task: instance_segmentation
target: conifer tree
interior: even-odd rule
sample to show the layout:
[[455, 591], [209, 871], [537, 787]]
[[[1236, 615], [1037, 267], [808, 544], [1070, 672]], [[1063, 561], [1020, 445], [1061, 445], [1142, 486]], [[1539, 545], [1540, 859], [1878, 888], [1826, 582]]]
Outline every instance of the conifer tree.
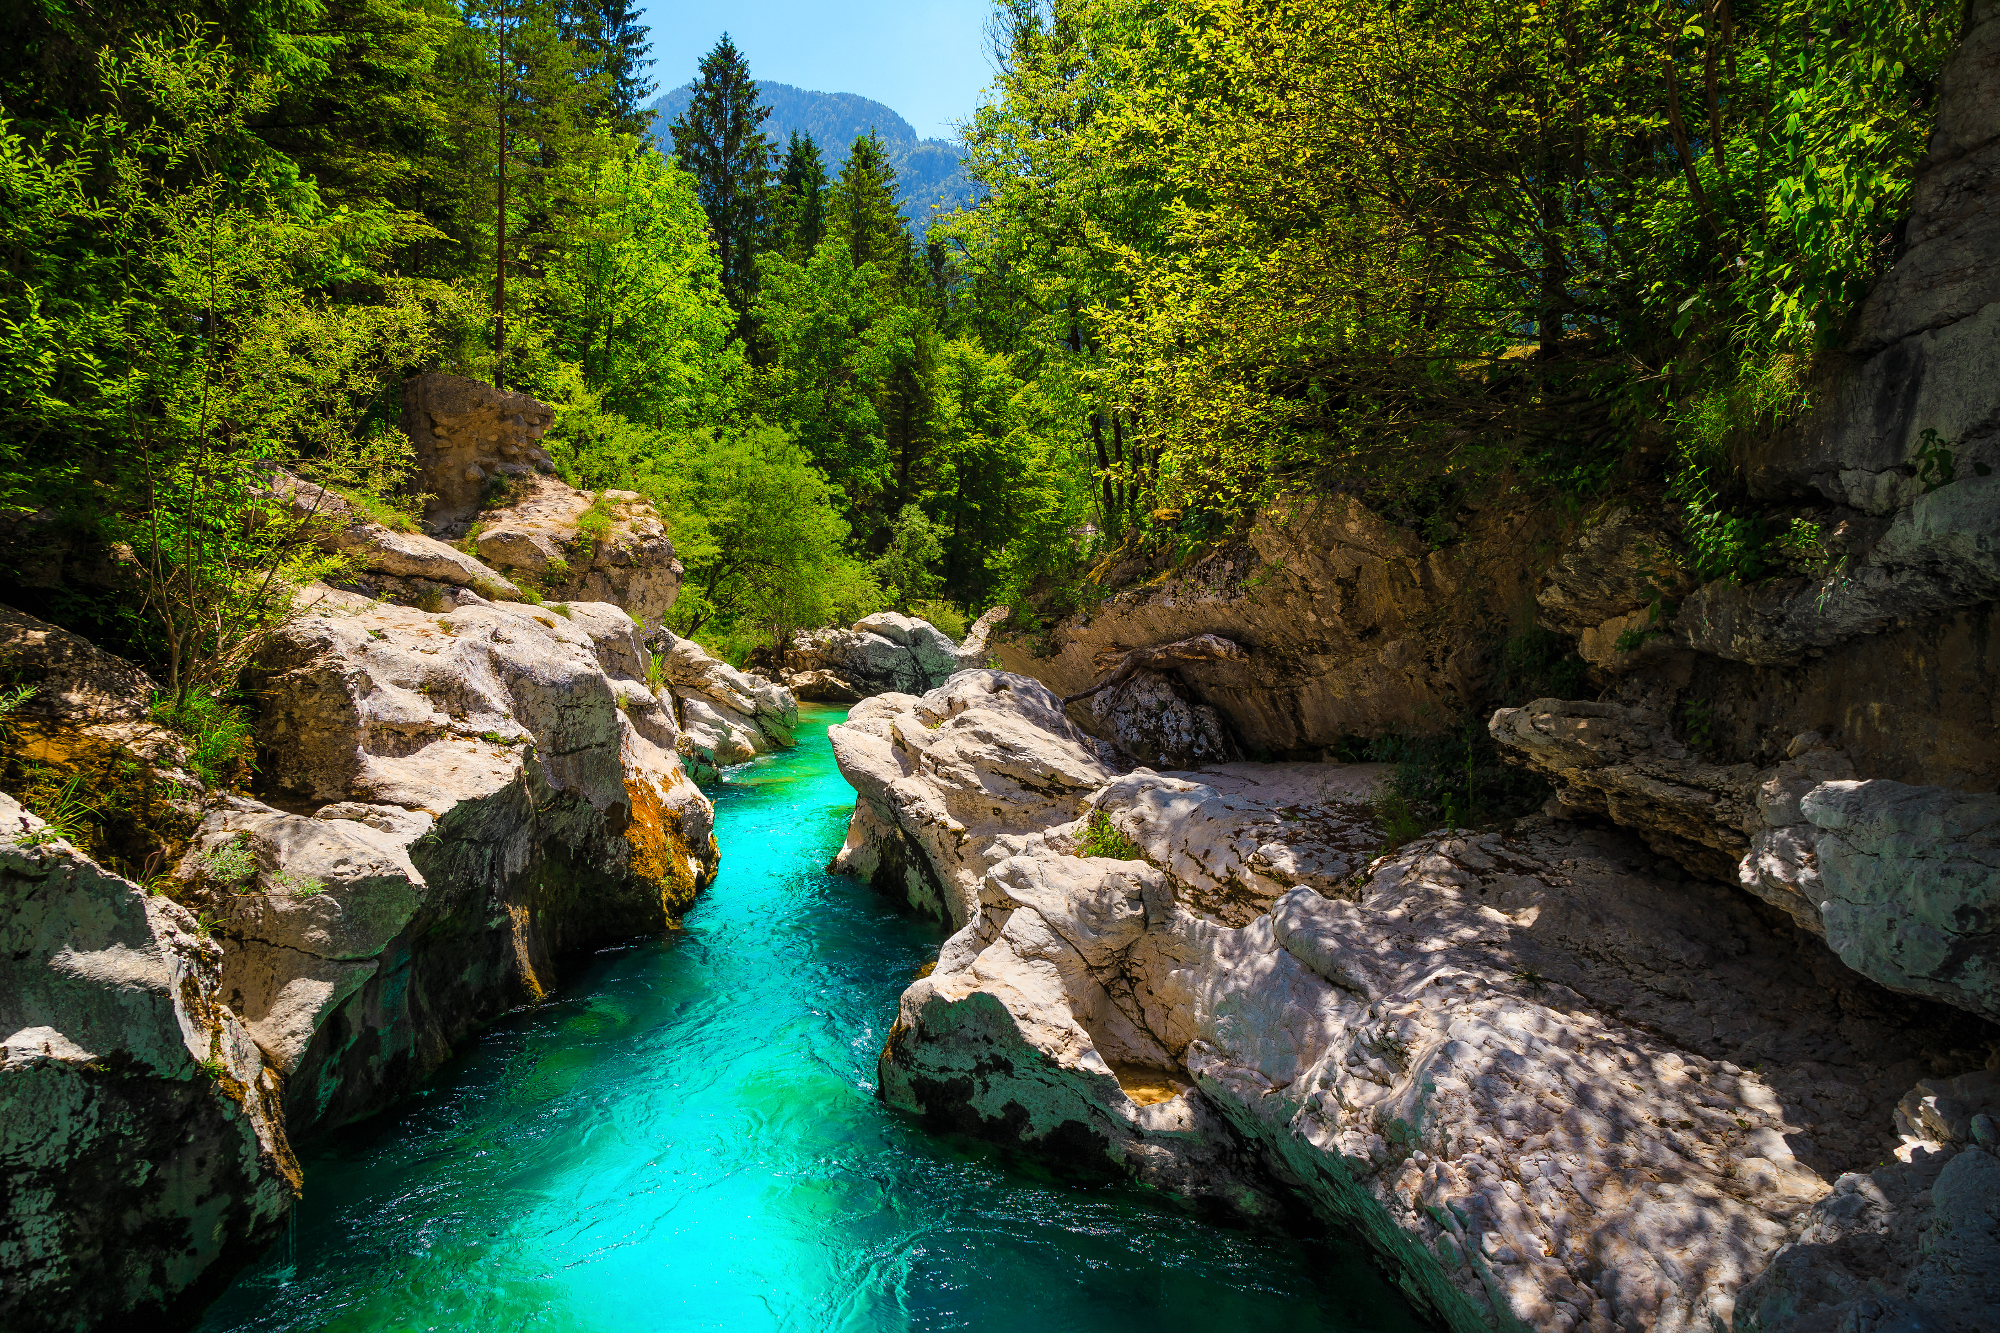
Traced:
[[447, 167], [460, 194], [459, 240], [475, 263], [484, 263], [491, 276], [493, 383], [503, 388], [508, 377], [511, 313], [520, 305], [520, 282], [535, 283], [550, 253], [561, 243], [564, 225], [581, 209], [577, 196], [613, 142], [596, 129], [608, 109], [608, 79], [579, 48], [566, 14], [557, 0], [467, 0], [465, 36], [446, 65], [455, 97], [449, 114], [448, 137], [460, 150]]
[[778, 200], [774, 210], [772, 248], [795, 262], [802, 262], [815, 251], [825, 233], [828, 180], [819, 147], [811, 135], [792, 131], [779, 175]]
[[723, 290], [739, 317], [739, 331], [747, 336], [750, 305], [756, 290], [754, 257], [763, 239], [769, 191], [771, 142], [759, 127], [771, 112], [759, 103], [757, 89], [744, 58], [726, 33], [699, 65], [700, 74], [691, 103], [669, 126], [679, 164], [696, 178], [698, 193], [721, 259]]
[[896, 173], [874, 132], [856, 138], [838, 179], [830, 193], [828, 205], [829, 233], [840, 238], [847, 246], [854, 266], [873, 263], [883, 275], [898, 273], [908, 265], [911, 240], [897, 205], [898, 186]]
[[643, 105], [657, 89], [646, 71], [653, 66], [648, 30], [631, 0], [570, 0], [565, 25], [580, 54], [583, 71], [599, 81], [604, 102], [599, 121], [616, 133], [643, 135], [652, 123], [653, 113]]

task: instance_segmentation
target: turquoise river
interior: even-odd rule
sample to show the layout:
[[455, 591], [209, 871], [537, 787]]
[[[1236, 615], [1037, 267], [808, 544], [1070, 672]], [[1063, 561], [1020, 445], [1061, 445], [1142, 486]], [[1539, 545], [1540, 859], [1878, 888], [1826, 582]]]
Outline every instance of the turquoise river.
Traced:
[[677, 934], [599, 955], [570, 971], [558, 998], [488, 1029], [412, 1103], [305, 1148], [306, 1193], [287, 1234], [208, 1311], [203, 1332], [279, 1330], [625, 1333], [629, 1330], [1203, 1330], [1406, 1330], [1418, 1325], [1357, 1250], [1331, 1242], [1286, 1241], [1203, 1224], [1132, 1187], [1068, 1187], [979, 1146], [938, 1140], [874, 1098], [876, 1057], [912, 972], [935, 956], [941, 930], [822, 867], [840, 844], [854, 797], [834, 766], [825, 731], [843, 712], [806, 708], [797, 750], [740, 768], [714, 789], [723, 870]]

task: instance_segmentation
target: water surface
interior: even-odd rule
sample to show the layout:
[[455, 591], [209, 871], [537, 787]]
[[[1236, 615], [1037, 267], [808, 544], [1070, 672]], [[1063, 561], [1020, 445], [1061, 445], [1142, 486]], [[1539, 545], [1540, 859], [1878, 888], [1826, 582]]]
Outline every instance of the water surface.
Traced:
[[1087, 1331], [1402, 1330], [1417, 1327], [1399, 1299], [1352, 1247], [1278, 1240], [1204, 1225], [1133, 1187], [1073, 1188], [1036, 1175], [979, 1146], [941, 1142], [874, 1099], [875, 1061], [905, 984], [938, 949], [940, 928], [902, 914], [862, 885], [824, 873], [855, 799], [834, 766], [824, 733], [844, 712], [805, 708], [798, 750], [738, 769], [714, 789], [723, 870], [679, 934], [603, 954], [567, 975], [559, 998], [485, 1032], [411, 1104], [313, 1145], [303, 1154], [307, 1189], [290, 1232], [209, 1311], [204, 1333], [238, 1330], [528, 1330], [573, 1333], [714, 1329]]

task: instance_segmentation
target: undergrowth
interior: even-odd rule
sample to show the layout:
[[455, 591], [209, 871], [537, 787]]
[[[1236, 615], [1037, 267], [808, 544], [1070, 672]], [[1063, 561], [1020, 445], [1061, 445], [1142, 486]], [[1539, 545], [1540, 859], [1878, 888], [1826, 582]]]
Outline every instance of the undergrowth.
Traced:
[[197, 690], [188, 692], [178, 704], [163, 696], [152, 704], [153, 720], [189, 741], [189, 765], [210, 789], [219, 791], [237, 787], [248, 781], [255, 771], [255, 749], [253, 727], [245, 707], [237, 701], [221, 695]]
[[1121, 860], [1143, 860], [1141, 849], [1114, 826], [1105, 810], [1099, 808], [1092, 811], [1088, 818], [1079, 844], [1082, 855]]
[[1588, 666], [1574, 654], [1566, 637], [1531, 625], [1517, 630], [1498, 645], [1485, 703], [1466, 710], [1455, 724], [1440, 731], [1394, 733], [1366, 740], [1353, 739], [1338, 747], [1339, 758], [1394, 764], [1374, 803], [1375, 818], [1391, 850], [1433, 828], [1482, 828], [1530, 813], [1548, 797], [1549, 783], [1528, 770], [1505, 763], [1486, 726], [1495, 707], [1517, 707], [1539, 698], [1573, 698], [1586, 690]]

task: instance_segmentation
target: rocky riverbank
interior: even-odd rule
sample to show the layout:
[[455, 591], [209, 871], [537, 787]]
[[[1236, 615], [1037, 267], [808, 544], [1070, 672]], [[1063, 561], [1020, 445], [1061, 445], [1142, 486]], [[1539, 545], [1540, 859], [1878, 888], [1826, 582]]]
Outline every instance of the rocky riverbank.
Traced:
[[[463, 523], [496, 477], [529, 484], [532, 513], [518, 504], [493, 527], [509, 539], [472, 544], [505, 564], [512, 577], [436, 535], [384, 526], [341, 497], [299, 481], [280, 481], [292, 509], [349, 567], [339, 586], [313, 585], [250, 672], [256, 764], [227, 759], [247, 785], [210, 792], [196, 775], [187, 742], [153, 720], [157, 684], [137, 667], [58, 627], [0, 608], [0, 661], [28, 694], [3, 717], [15, 781], [61, 788], [71, 822], [52, 827], [0, 797], [0, 1033], [7, 1040], [0, 1072], [0, 1323], [10, 1330], [68, 1330], [148, 1317], [182, 1326], [277, 1229], [303, 1182], [288, 1143], [375, 1113], [417, 1088], [477, 1028], [558, 986], [562, 957], [671, 927], [717, 870], [712, 807], [689, 773], [723, 759], [702, 727], [743, 690], [762, 745], [787, 744], [797, 708], [781, 687], [741, 678], [688, 642], [649, 642], [639, 619], [671, 604], [681, 572], [651, 510], [619, 501], [601, 531], [575, 530], [599, 503], [539, 474], [534, 401], [430, 375], [410, 390], [451, 485], [431, 488]], [[531, 587], [554, 585], [545, 545], [575, 555], [569, 581], [628, 601], [548, 600]]]
[[[1987, 1327], [2000, 1231], [1988, 1187], [2000, 1166], [1972, 1126], [2000, 1083], [1990, 1072], [1929, 1093], [1917, 1081], [2000, 1061], [2000, 1032], [1973, 1015], [1893, 994], [1845, 967], [1816, 939], [1733, 888], [1692, 877], [1626, 833], [1536, 817], [1499, 834], [1425, 837], [1380, 857], [1367, 796], [1380, 770], [1323, 764], [1228, 764], [1213, 773], [1116, 772], [1041, 684], [1009, 673], [967, 672], [922, 697], [886, 695], [858, 706], [834, 735], [837, 758], [861, 797], [841, 864], [958, 926], [931, 974], [910, 987], [880, 1062], [883, 1096], [937, 1125], [1014, 1143], [1073, 1167], [1122, 1173], [1205, 1207], [1267, 1221], [1300, 1204], [1367, 1237], [1418, 1303], [1451, 1328], [1827, 1328], [1883, 1310], [1966, 1330]], [[1959, 1116], [1955, 1133], [1909, 1113], [1928, 1097]]]

